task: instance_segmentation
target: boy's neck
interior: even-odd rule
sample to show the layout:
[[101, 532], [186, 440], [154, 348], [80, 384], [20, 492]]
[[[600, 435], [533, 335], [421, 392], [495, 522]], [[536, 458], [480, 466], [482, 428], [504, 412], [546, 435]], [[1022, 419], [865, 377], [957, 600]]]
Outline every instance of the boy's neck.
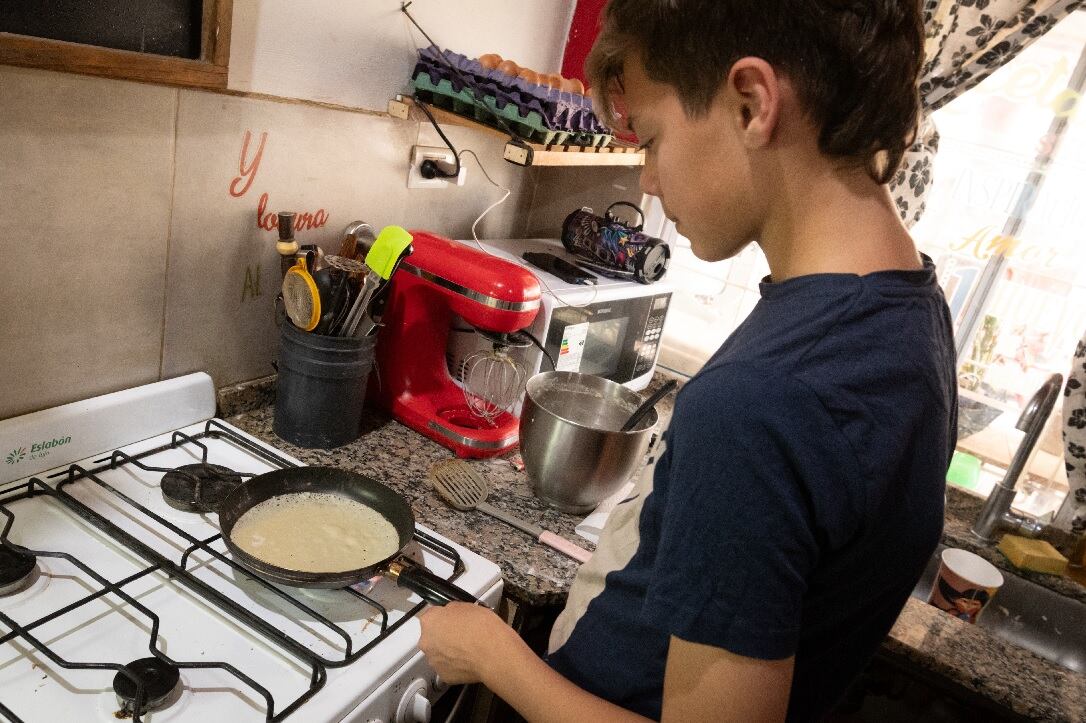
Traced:
[[768, 197], [767, 211], [758, 241], [768, 260], [772, 279], [777, 282], [815, 273], [846, 273], [864, 275], [880, 271], [922, 268], [922, 262], [913, 242], [901, 221], [887, 187], [878, 185], [861, 169], [849, 169], [827, 165], [823, 157], [795, 163], [793, 168], [778, 167], [780, 172], [772, 174], [774, 183]]

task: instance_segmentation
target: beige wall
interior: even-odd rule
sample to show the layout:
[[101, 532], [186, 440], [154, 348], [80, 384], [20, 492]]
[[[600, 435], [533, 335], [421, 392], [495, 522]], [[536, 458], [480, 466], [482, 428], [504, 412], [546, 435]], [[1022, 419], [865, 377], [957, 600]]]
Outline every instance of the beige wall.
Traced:
[[[415, 62], [415, 48], [429, 44], [400, 11], [401, 0], [318, 0], [312, 3], [295, 0], [233, 0], [229, 88], [382, 110], [390, 93], [407, 89], [408, 72]], [[537, 72], [558, 73], [576, 0], [427, 0], [412, 3], [409, 11], [437, 44], [473, 58], [485, 53], [497, 53]]]
[[[0, 66], [0, 222], [9, 252], [0, 292], [0, 419], [197, 370], [209, 371], [218, 387], [271, 373], [277, 342], [272, 306], [280, 284], [274, 232], [258, 227], [257, 212], [262, 194], [267, 194], [265, 214], [291, 210], [326, 214], [324, 226], [298, 231], [298, 239], [335, 251], [345, 224], [355, 219], [427, 229], [455, 238], [468, 238], [473, 220], [501, 195], [467, 156], [467, 185], [437, 190], [406, 189], [411, 145], [442, 143], [429, 125], [393, 119], [383, 112], [388, 98], [406, 88], [416, 46], [425, 42], [398, 11], [400, 0], [332, 0], [312, 7], [286, 0], [235, 0], [229, 85], [234, 95]], [[558, 236], [564, 215], [584, 204], [602, 208], [615, 199], [637, 200], [636, 172], [628, 169], [523, 169], [503, 162], [501, 137], [463, 128], [445, 128], [458, 150], [474, 149], [495, 181], [513, 192], [479, 227], [480, 237]], [[465, 0], [461, 3], [415, 3], [412, 10], [438, 43], [470, 55], [493, 51], [542, 70], [558, 70], [574, 0]], [[256, 170], [238, 180], [242, 165]]]
[[[298, 239], [335, 251], [344, 225], [354, 219], [433, 230], [455, 238], [469, 238], [472, 221], [500, 195], [469, 158], [466, 186], [437, 190], [408, 190], [406, 181], [411, 145], [438, 143], [432, 129], [378, 114], [0, 66], [0, 220], [10, 253], [0, 292], [0, 419], [196, 370], [207, 370], [219, 386], [271, 373], [277, 340], [272, 309], [279, 282], [276, 233], [256, 226], [260, 195], [267, 193], [267, 210], [326, 211], [325, 226], [298, 232]], [[476, 150], [494, 179], [514, 193], [480, 225], [480, 237], [559, 236], [562, 218], [576, 207], [636, 198], [636, 173], [626, 169], [523, 169], [501, 161], [501, 138], [467, 129], [447, 128], [454, 145]], [[245, 165], [251, 165], [265, 133], [264, 147], [249, 188], [240, 196], [246, 179], [237, 183], [246, 133], [251, 138]]]
[[[274, 232], [258, 228], [256, 218], [260, 195], [268, 193], [267, 210], [326, 211], [325, 226], [298, 232], [298, 239], [334, 251], [344, 226], [353, 219], [426, 228], [462, 238], [497, 192], [473, 166], [464, 187], [439, 190], [407, 190], [406, 181], [410, 150], [419, 135], [419, 125], [380, 115], [0, 66], [0, 225], [6, 230], [9, 266], [0, 287], [0, 419], [195, 370], [207, 370], [218, 386], [271, 373], [276, 341], [272, 310], [279, 277]], [[513, 190], [513, 196], [480, 226], [487, 236], [520, 236], [531, 186], [530, 173], [501, 161], [501, 140], [472, 130], [452, 129], [453, 143], [478, 150], [494, 179]], [[251, 164], [263, 133], [267, 134], [260, 163], [245, 195], [230, 195], [247, 131], [252, 134], [247, 162]]]

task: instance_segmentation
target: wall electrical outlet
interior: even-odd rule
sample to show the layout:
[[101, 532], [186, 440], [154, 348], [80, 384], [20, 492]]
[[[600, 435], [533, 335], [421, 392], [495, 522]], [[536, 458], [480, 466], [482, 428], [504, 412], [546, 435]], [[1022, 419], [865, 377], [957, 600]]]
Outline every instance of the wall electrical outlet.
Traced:
[[458, 178], [425, 178], [421, 172], [421, 167], [424, 161], [432, 160], [455, 166], [456, 159], [452, 151], [447, 148], [415, 145], [412, 149], [411, 161], [408, 176], [407, 185], [408, 189], [425, 188], [443, 188], [454, 184], [460, 186], [464, 185], [466, 174], [466, 168], [462, 162]]

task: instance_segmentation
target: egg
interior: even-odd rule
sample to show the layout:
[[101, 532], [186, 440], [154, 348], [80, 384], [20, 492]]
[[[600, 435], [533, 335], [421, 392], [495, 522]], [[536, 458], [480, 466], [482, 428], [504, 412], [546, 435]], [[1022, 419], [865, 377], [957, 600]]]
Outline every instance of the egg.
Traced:
[[509, 60], [502, 60], [497, 66], [498, 71], [510, 76], [516, 77], [520, 67], [513, 61]]
[[497, 68], [498, 66], [503, 60], [499, 54], [489, 53], [480, 56], [478, 59], [479, 64], [485, 69], [490, 70]]
[[583, 94], [583, 83], [579, 80], [574, 78], [572, 79], [567, 79], [563, 78], [561, 84], [560, 89], [564, 92]]
[[539, 84], [540, 82], [539, 74], [528, 68], [519, 68], [518, 77], [527, 83], [534, 84]]

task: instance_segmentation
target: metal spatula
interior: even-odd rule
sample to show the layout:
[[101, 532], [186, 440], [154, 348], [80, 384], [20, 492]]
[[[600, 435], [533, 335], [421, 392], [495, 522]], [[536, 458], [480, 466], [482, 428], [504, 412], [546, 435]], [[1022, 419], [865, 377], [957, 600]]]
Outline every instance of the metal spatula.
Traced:
[[505, 512], [485, 502], [489, 489], [487, 482], [468, 464], [458, 459], [449, 459], [437, 462], [431, 467], [429, 479], [435, 490], [454, 508], [465, 511], [475, 509], [490, 515], [530, 535], [538, 541], [580, 562], [587, 562], [592, 553], [554, 533], [548, 531]]

